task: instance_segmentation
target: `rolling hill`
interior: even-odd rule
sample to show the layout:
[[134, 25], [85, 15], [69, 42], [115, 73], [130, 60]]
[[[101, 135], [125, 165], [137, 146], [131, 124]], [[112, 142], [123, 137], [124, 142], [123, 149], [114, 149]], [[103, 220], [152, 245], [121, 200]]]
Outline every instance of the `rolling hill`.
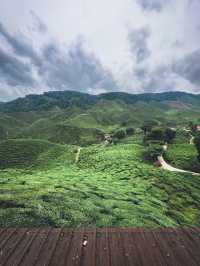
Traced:
[[60, 143], [80, 145], [87, 145], [101, 141], [103, 133], [111, 133], [123, 127], [140, 127], [146, 121], [152, 120], [159, 124], [171, 126], [184, 125], [191, 121], [198, 122], [200, 118], [200, 95], [196, 95], [180, 92], [169, 92], [154, 94], [130, 94], [118, 92], [109, 93], [97, 95], [91, 95], [73, 91], [60, 91], [55, 92], [48, 92], [41, 95], [29, 95], [0, 105], [0, 136], [1, 140], [13, 138], [27, 138], [47, 140], [56, 143]]
[[[183, 129], [190, 122], [200, 122], [200, 96], [177, 92], [135, 95], [120, 93], [113, 93], [94, 95], [66, 91], [64, 92], [50, 92], [43, 95], [32, 95], [7, 103], [0, 103], [0, 226], [35, 226], [90, 227], [127, 226], [132, 227], [189, 226], [199, 226], [200, 217], [199, 210], [200, 199], [199, 195], [199, 176], [194, 176], [188, 173], [176, 173], [168, 172], [153, 166], [152, 162], [145, 160], [144, 155], [149, 148], [144, 141], [143, 131], [139, 129], [144, 123], [148, 122], [164, 127], [168, 126], [178, 128], [176, 138], [166, 154], [166, 158], [172, 165], [190, 169], [192, 163], [197, 161], [195, 147], [189, 144], [189, 135]], [[119, 140], [112, 145], [106, 145], [103, 140], [105, 135], [128, 132], [131, 128], [133, 133]]]
[[13, 101], [5, 103], [0, 103], [0, 112], [20, 112], [35, 111], [50, 110], [55, 107], [63, 109], [70, 107], [75, 106], [86, 109], [91, 106], [102, 100], [114, 101], [118, 101], [123, 102], [127, 104], [134, 104], [137, 102], [154, 103], [161, 103], [165, 105], [175, 102], [182, 104], [183, 102], [186, 106], [191, 107], [198, 106], [200, 102], [200, 95], [195, 95], [187, 93], [181, 92], [173, 92], [155, 93], [135, 94], [131, 94], [120, 92], [114, 92], [96, 95], [91, 95], [84, 93], [73, 91], [55, 91], [51, 92], [46, 92], [41, 95], [29, 95], [23, 98], [19, 98]]

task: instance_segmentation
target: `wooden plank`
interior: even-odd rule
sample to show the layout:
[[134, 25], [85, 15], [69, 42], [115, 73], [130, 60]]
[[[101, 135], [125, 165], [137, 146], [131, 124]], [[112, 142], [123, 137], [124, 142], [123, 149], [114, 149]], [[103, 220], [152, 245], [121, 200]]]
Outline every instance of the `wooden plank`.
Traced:
[[16, 249], [20, 244], [21, 240], [22, 241], [27, 230], [28, 229], [23, 229], [13, 232], [12, 234], [7, 241], [6, 244], [2, 250], [0, 259], [1, 265], [5, 265], [7, 261], [13, 254]]
[[45, 241], [45, 243], [43, 247], [40, 252], [39, 257], [38, 255], [37, 259], [35, 263], [35, 266], [38, 266], [49, 265], [50, 262], [56, 247], [61, 231], [61, 229], [53, 229]]
[[134, 265], [135, 266], [140, 266], [141, 264], [141, 260], [139, 256], [138, 255], [138, 250], [136, 246], [136, 244], [133, 238], [133, 234], [134, 234], [132, 230], [127, 231], [127, 230], [123, 232], [119, 232], [121, 233], [121, 237], [124, 249], [124, 251], [125, 265], [130, 266]]
[[96, 257], [96, 229], [88, 231], [86, 231], [84, 233], [82, 247], [83, 245], [82, 252], [82, 257], [81, 266], [93, 266], [95, 265]]
[[200, 227], [194, 227], [193, 229], [198, 233], [200, 234]]
[[110, 259], [111, 265], [115, 266], [119, 266], [124, 265], [125, 259], [125, 254], [123, 245], [122, 241], [121, 234], [119, 231], [113, 230], [109, 230], [108, 234], [108, 238], [110, 250]]
[[180, 239], [180, 233], [182, 230], [181, 239], [181, 240], [183, 244], [186, 248], [191, 257], [196, 261], [197, 264], [197, 266], [200, 261], [200, 242], [196, 243], [193, 238], [193, 233], [191, 236], [190, 233], [190, 229], [184, 230], [186, 229], [177, 229], [177, 234], [179, 237]]
[[46, 228], [47, 229], [41, 229], [41, 231], [37, 234], [36, 238], [29, 249], [27, 250], [25, 256], [24, 254], [23, 260], [20, 264], [20, 266], [30, 266], [35, 265], [35, 261], [36, 262], [40, 252], [43, 247], [44, 244], [51, 230]]
[[9, 228], [11, 229], [7, 229], [4, 233], [1, 240], [0, 245], [0, 252], [6, 244], [7, 242], [12, 236], [16, 231], [16, 229], [14, 228]]
[[198, 246], [200, 243], [200, 231], [196, 228], [188, 228], [190, 229], [186, 229], [185, 232], [187, 232], [188, 236], [189, 234], [193, 240], [194, 241], [197, 243]]
[[191, 257], [187, 250], [181, 241], [180, 238], [182, 234], [182, 232], [176, 232], [179, 234], [177, 235], [174, 228], [169, 232], [164, 231], [166, 230], [161, 230], [163, 231], [163, 235], [165, 235], [165, 241], [169, 246], [176, 259], [176, 260], [179, 264], [180, 265], [185, 265], [196, 266], [196, 262], [194, 261], [193, 257]]
[[[159, 261], [159, 264], [156, 264], [156, 261], [154, 257], [153, 258], [152, 250], [149, 245], [149, 244], [146, 240], [143, 234], [143, 230], [139, 229], [138, 232], [132, 233], [132, 237], [136, 246], [136, 249], [138, 253], [138, 258], [139, 256], [141, 265], [147, 265], [152, 266], [161, 265], [165, 265], [167, 264], [162, 264], [163, 260]], [[144, 256], [144, 252], [145, 250], [145, 254]]]
[[70, 248], [65, 255], [65, 265], [75, 266], [80, 265], [82, 257], [82, 247], [84, 232], [85, 231], [81, 230], [79, 231], [73, 232], [73, 236], [71, 242]]
[[0, 236], [0, 243], [2, 243], [5, 238], [8, 234], [8, 229], [7, 228], [3, 228], [1, 231]]
[[109, 266], [110, 264], [110, 251], [108, 243], [108, 230], [102, 230], [98, 229], [97, 231], [96, 238], [96, 266]]
[[[180, 265], [177, 261], [170, 247], [166, 241], [166, 237], [161, 230], [161, 229], [157, 230], [153, 230], [152, 233], [154, 238], [158, 245], [163, 258], [166, 264], [166, 265], [171, 266], [183, 266], [185, 265]], [[166, 231], [166, 234], [168, 234], [168, 231]]]
[[193, 229], [188, 229], [182, 228], [182, 232], [183, 231], [185, 235], [187, 235], [188, 238], [194, 243], [195, 243], [195, 244], [197, 247], [200, 243], [199, 237], [198, 237], [197, 233], [192, 230]]
[[30, 247], [36, 236], [38, 231], [40, 231], [37, 229], [30, 229], [32, 230], [28, 230], [24, 235], [21, 241], [12, 253], [12, 256], [9, 257], [5, 265], [10, 265], [14, 266], [21, 265], [21, 262], [29, 247]]
[[47, 265], [52, 266], [56, 265], [63, 266], [69, 265], [72, 266], [77, 265], [86, 266], [137, 266], [141, 265], [152, 266], [191, 266], [200, 265], [200, 232], [199, 228], [183, 228], [173, 229], [169, 228], [150, 230], [139, 228], [107, 228], [94, 230], [79, 230], [75, 231], [64, 229], [44, 229], [8, 229], [0, 230], [0, 265], [25, 266], [35, 266]]
[[143, 238], [144, 247], [143, 254], [145, 249], [145, 256], [149, 257], [150, 261], [149, 260], [149, 265], [161, 266], [165, 266], [167, 265], [160, 251], [158, 243], [155, 240], [151, 232], [151, 230], [140, 230], [141, 237]]
[[0, 240], [1, 242], [1, 238], [2, 236], [4, 232], [5, 234], [6, 229], [7, 228], [0, 228]]
[[66, 255], [69, 251], [70, 246], [72, 238], [72, 234], [73, 232], [72, 230], [68, 230], [64, 229], [60, 234], [60, 236], [57, 243], [54, 254], [49, 264], [51, 266], [56, 266], [59, 260], [59, 266], [63, 266], [66, 265], [65, 262], [65, 257]]

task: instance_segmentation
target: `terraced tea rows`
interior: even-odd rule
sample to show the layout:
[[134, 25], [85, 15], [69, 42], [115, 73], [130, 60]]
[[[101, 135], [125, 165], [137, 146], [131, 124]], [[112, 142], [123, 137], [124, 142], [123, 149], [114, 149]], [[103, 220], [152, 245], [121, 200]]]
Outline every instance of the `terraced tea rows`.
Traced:
[[163, 171], [143, 162], [142, 154], [144, 147], [138, 144], [119, 144], [106, 147], [102, 145], [93, 145], [81, 149], [79, 161], [76, 165], [75, 160], [77, 147], [64, 145], [54, 153], [48, 152], [41, 153], [37, 160], [49, 166], [41, 168], [37, 164], [23, 169], [11, 168], [6, 168], [0, 171], [0, 181], [1, 185], [0, 192], [0, 226], [40, 226], [45, 225], [71, 227], [103, 227], [107, 226], [144, 227], [150, 227], [188, 225], [199, 225], [200, 217], [199, 209], [200, 201], [199, 186], [200, 188], [200, 178], [184, 174], [177, 174]]

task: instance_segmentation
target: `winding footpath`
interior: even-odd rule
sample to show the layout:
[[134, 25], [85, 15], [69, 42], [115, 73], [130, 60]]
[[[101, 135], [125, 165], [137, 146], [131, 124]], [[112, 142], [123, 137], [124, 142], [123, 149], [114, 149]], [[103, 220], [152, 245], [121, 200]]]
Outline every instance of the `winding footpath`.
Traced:
[[191, 137], [189, 141], [190, 145], [194, 145], [194, 139], [195, 139], [193, 135], [191, 135]]
[[158, 161], [160, 162], [162, 169], [167, 170], [173, 172], [187, 173], [198, 176], [200, 175], [200, 173], [197, 173], [181, 169], [177, 168], [174, 167], [169, 164], [164, 160], [163, 156], [158, 156]]
[[75, 159], [75, 163], [78, 163], [80, 155], [81, 149], [81, 147], [79, 147], [77, 151]]
[[[181, 169], [174, 167], [167, 163], [162, 155], [159, 155], [161, 156], [157, 156], [159, 157], [157, 158], [162, 168], [162, 169], [167, 170], [172, 172], [176, 172], [185, 173], [191, 174], [196, 176], [200, 176], [200, 173], [196, 173], [194, 172]], [[163, 146], [163, 150], [166, 151], [168, 148], [166, 144]]]

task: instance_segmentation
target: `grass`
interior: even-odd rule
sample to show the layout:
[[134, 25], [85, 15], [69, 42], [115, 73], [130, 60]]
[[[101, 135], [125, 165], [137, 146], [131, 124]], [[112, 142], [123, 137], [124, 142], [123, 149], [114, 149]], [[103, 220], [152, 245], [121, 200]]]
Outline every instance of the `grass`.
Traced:
[[174, 166], [185, 170], [189, 170], [197, 172], [200, 172], [200, 164], [197, 158], [197, 151], [194, 145], [191, 145], [187, 143], [186, 144], [182, 144], [178, 143], [180, 144], [174, 144], [170, 146], [166, 154], [166, 160], [172, 164]]
[[18, 137], [23, 138], [41, 139], [51, 141], [49, 142], [64, 144], [83, 145], [87, 145], [100, 142], [99, 141], [98, 136], [102, 135], [102, 131], [99, 130], [94, 128], [86, 128], [76, 127], [63, 122], [55, 122], [45, 118], [36, 121], [28, 127], [24, 129], [19, 133]]
[[[25, 112], [16, 112], [15, 108], [12, 112], [6, 113], [0, 113], [0, 139], [19, 138], [47, 140], [54, 143], [78, 145], [85, 146], [96, 143], [100, 143], [99, 137], [104, 133], [112, 133], [123, 127], [129, 127], [138, 128], [146, 121], [153, 120], [158, 122], [159, 124], [178, 127], [178, 126], [183, 127], [187, 125], [189, 121], [198, 122], [200, 113], [196, 104], [192, 109], [192, 107], [181, 110], [174, 107], [169, 107], [165, 102], [139, 101], [133, 104], [129, 104], [123, 101], [123, 98], [109, 100], [103, 99], [88, 105], [77, 104], [77, 99], [67, 107], [64, 103], [62, 98], [59, 100], [64, 104], [63, 108], [56, 105], [51, 109], [42, 108], [42, 102], [47, 100], [45, 95], [45, 99], [37, 101], [29, 99], [33, 105], [33, 111]], [[25, 104], [22, 109], [19, 102], [14, 103], [14, 107], [24, 110], [28, 109], [28, 99], [23, 103]], [[179, 136], [183, 137], [183, 131]], [[184, 138], [188, 138], [188, 136], [184, 136]]]
[[143, 162], [142, 154], [144, 149], [142, 145], [135, 143], [121, 143], [121, 144], [105, 147], [101, 145], [91, 145], [82, 149], [78, 163], [74, 164], [77, 147], [68, 145], [60, 145], [58, 149], [53, 143], [54, 153], [48, 149], [39, 153], [36, 161], [49, 166], [39, 168], [37, 163], [25, 168], [7, 168], [0, 171], [0, 226], [36, 226], [91, 227], [119, 226], [126, 227], [152, 227], [185, 225], [200, 226], [200, 213], [199, 209], [200, 201], [200, 178], [186, 174], [178, 174], [162, 171], [148, 164]]
[[169, 145], [167, 152], [165, 153], [165, 157], [167, 161], [175, 167], [196, 172], [200, 172], [200, 163], [197, 158], [198, 154], [195, 145], [191, 144], [190, 145], [191, 134], [190, 132], [186, 132], [180, 128], [177, 131], [176, 137], [173, 142], [173, 144]]
[[[33, 97], [26, 98], [21, 106], [20, 100], [13, 103], [9, 113], [0, 113], [0, 226], [31, 226], [96, 227], [112, 226], [133, 227], [152, 227], [185, 225], [190, 226], [200, 226], [200, 195], [199, 191], [200, 183], [199, 177], [186, 174], [163, 171], [144, 161], [143, 155], [145, 148], [143, 144], [143, 134], [137, 130], [135, 134], [120, 140], [117, 145], [105, 146], [100, 144], [104, 133], [112, 133], [121, 128], [128, 127], [139, 128], [144, 122], [153, 120], [164, 126], [170, 126], [179, 128], [174, 143], [168, 150], [166, 159], [175, 166], [185, 169], [196, 171], [200, 169], [199, 164], [196, 159], [196, 151], [193, 145], [189, 145], [189, 134], [183, 131], [190, 121], [198, 122], [200, 115], [198, 104], [179, 105], [177, 109], [173, 102], [169, 107], [166, 101], [159, 102], [142, 100], [131, 104], [120, 97], [112, 100], [107, 99], [113, 95], [92, 102], [90, 98], [85, 100], [76, 93], [72, 98], [54, 93], [54, 98], [46, 95], [40, 99]], [[79, 163], [75, 163], [76, 154], [78, 146], [82, 146]], [[52, 104], [52, 108], [48, 109], [48, 104]], [[24, 112], [16, 112], [20, 110]]]
[[0, 142], [0, 169], [13, 168], [21, 168], [23, 169], [29, 167], [37, 167], [41, 166], [41, 168], [45, 168], [45, 166], [51, 167], [53, 164], [54, 166], [55, 158], [59, 161], [64, 154], [65, 158], [69, 157], [72, 158], [72, 153], [77, 149], [72, 146], [66, 146], [62, 145], [54, 144], [50, 142], [42, 140], [22, 139], [13, 139]]

